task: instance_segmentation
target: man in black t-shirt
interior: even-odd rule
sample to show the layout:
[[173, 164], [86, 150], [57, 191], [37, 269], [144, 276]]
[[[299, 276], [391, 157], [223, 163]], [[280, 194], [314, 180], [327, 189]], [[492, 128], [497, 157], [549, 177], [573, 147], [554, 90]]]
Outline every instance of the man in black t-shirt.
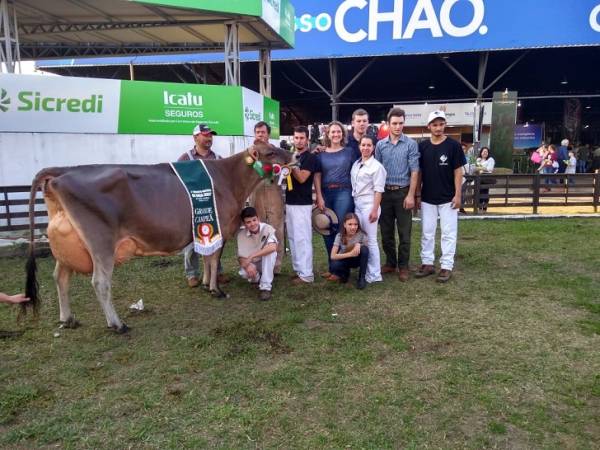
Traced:
[[437, 278], [437, 282], [447, 282], [452, 274], [457, 239], [458, 211], [461, 206], [461, 188], [464, 164], [466, 160], [460, 144], [444, 134], [446, 123], [445, 112], [437, 110], [429, 114], [428, 121], [428, 128], [431, 133], [431, 138], [419, 143], [420, 161], [420, 178], [417, 189], [420, 190], [420, 198], [417, 198], [417, 206], [421, 207], [422, 230], [421, 249], [422, 266], [416, 274], [416, 278], [422, 278], [435, 273], [434, 262], [435, 237], [437, 225], [437, 218], [440, 217], [442, 254], [440, 258], [440, 264], [441, 268]]
[[316, 167], [316, 156], [310, 152], [308, 138], [309, 132], [306, 126], [299, 126], [294, 129], [293, 144], [299, 166], [293, 169], [291, 174], [292, 182], [292, 189], [286, 191], [286, 221], [287, 235], [291, 252], [293, 269], [296, 274], [292, 282], [296, 284], [310, 283], [314, 281], [313, 266], [312, 221], [312, 208], [313, 202], [312, 198], [313, 178]]

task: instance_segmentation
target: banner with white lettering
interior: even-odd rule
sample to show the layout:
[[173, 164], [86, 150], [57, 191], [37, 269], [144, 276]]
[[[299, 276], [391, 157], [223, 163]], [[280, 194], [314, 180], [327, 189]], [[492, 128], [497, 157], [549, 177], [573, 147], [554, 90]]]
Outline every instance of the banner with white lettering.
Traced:
[[[245, 88], [232, 86], [110, 80], [90, 78], [62, 77], [50, 77], [31, 75], [0, 74], [0, 131], [13, 132], [113, 133], [128, 134], [189, 135], [197, 123], [206, 123], [221, 136], [253, 136], [253, 125], [260, 120], [268, 120], [273, 129], [272, 138], [279, 137], [279, 103]], [[265, 104], [269, 106], [265, 117]]]
[[[512, 49], [581, 46], [597, 46], [600, 42], [600, 0], [354, 0], [303, 0], [294, 2], [295, 17], [282, 16], [282, 21], [294, 21], [295, 41], [293, 49], [272, 51], [272, 60], [339, 58], [356, 56], [427, 54]], [[158, 64], [182, 62], [223, 62], [223, 54], [197, 54], [133, 56], [40, 61], [39, 67], [105, 64]], [[257, 52], [241, 52], [242, 60], [257, 60]], [[275, 4], [278, 0], [263, 0]], [[282, 12], [286, 6], [282, 3]]]
[[[468, 103], [427, 104], [395, 105], [403, 109], [406, 113], [405, 120], [406, 126], [426, 126], [429, 113], [433, 111], [440, 110], [444, 111], [446, 115], [447, 125], [454, 126], [473, 126], [474, 120], [475, 103], [472, 102]], [[483, 102], [484, 108], [483, 125], [491, 125], [492, 102]]]
[[263, 114], [264, 108], [264, 104], [263, 97], [259, 94], [246, 88], [242, 88], [243, 106], [243, 134], [246, 136], [254, 136], [254, 125], [258, 122], [264, 120]]

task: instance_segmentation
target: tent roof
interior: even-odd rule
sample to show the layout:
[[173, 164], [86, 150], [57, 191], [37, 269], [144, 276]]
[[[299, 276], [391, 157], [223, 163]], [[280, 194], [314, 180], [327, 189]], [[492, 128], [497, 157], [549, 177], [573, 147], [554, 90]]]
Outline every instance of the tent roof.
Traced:
[[[178, 6], [164, 6], [153, 0], [104, 0], [100, 2], [88, 0], [21, 0], [13, 3], [16, 12], [19, 35], [21, 59], [73, 58], [78, 57], [189, 52], [223, 52], [226, 23], [232, 21], [240, 23], [239, 33], [240, 50], [255, 50], [261, 48], [290, 48], [290, 44], [283, 33], [279, 34], [260, 13], [261, 4], [259, 0], [248, 0], [244, 6], [237, 9], [224, 2], [222, 8], [215, 8], [215, 1], [205, 0], [190, 1], [180, 0], [164, 0], [159, 3]], [[247, 4], [256, 5], [258, 13], [249, 11]]]

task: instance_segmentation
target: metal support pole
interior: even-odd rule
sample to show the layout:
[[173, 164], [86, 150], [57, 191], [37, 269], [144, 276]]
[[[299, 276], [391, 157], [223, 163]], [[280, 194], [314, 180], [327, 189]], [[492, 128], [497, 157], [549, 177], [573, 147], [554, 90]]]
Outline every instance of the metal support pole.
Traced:
[[478, 80], [477, 87], [477, 97], [474, 109], [473, 126], [473, 142], [474, 154], [478, 155], [481, 144], [481, 138], [480, 134], [482, 117], [483, 99], [485, 77], [489, 58], [489, 52], [483, 52], [479, 54]]
[[129, 64], [130, 80], [135, 80], [135, 76], [133, 63], [130, 62]]
[[438, 55], [438, 59], [443, 63], [460, 79], [461, 79], [470, 90], [477, 95], [479, 93], [478, 92], [474, 85], [468, 80], [448, 61], [442, 57], [443, 56]]
[[519, 62], [529, 53], [529, 49], [522, 54], [506, 69], [497, 77], [486, 87], [483, 90], [484, 94], [486, 92], [498, 81], [507, 73]]
[[331, 83], [331, 96], [332, 120], [338, 120], [339, 114], [338, 97], [339, 99], [338, 86], [337, 59], [330, 59], [329, 64]]
[[239, 25], [236, 21], [230, 23], [226, 23], [225, 48], [225, 84], [239, 86], [241, 82], [240, 71], [240, 55], [239, 32]]
[[17, 64], [21, 72], [20, 60], [19, 41], [18, 35], [16, 11], [12, 3], [7, 0], [0, 0], [0, 65], [4, 62], [5, 71], [9, 73], [14, 73]]
[[259, 53], [260, 57], [259, 66], [259, 72], [260, 94], [267, 97], [271, 97], [271, 53], [270, 49], [260, 49]]

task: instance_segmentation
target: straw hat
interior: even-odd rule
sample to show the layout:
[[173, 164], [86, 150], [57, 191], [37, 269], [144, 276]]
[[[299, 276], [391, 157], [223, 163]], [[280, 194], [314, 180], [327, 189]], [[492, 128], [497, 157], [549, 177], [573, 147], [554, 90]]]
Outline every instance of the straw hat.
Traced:
[[315, 207], [312, 211], [312, 225], [314, 230], [318, 233], [322, 235], [329, 235], [332, 233], [331, 229], [333, 225], [338, 225], [338, 218], [334, 211], [329, 208], [325, 208], [323, 212], [319, 208]]

